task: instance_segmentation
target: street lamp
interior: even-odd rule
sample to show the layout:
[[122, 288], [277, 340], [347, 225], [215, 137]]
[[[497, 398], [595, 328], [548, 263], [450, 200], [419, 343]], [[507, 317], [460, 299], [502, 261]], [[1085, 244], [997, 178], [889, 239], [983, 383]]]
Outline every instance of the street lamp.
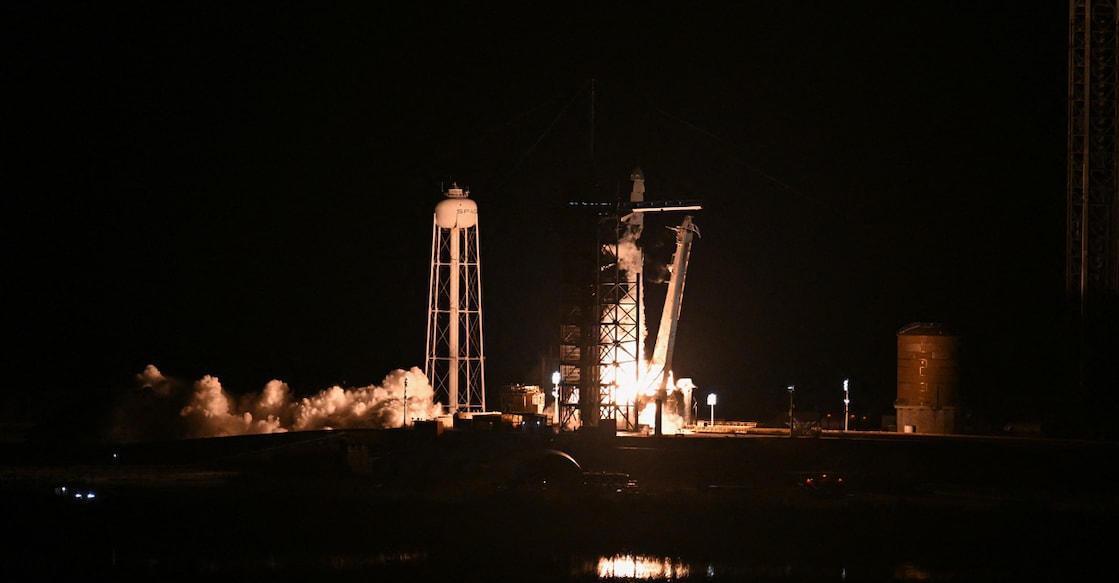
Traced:
[[848, 429], [849, 413], [849, 405], [850, 401], [849, 396], [849, 379], [844, 379], [843, 383], [844, 399], [844, 429], [845, 433]]
[[793, 400], [795, 389], [795, 385], [788, 385], [787, 389], [789, 396], [789, 417], [790, 437], [794, 437], [794, 424], [793, 411], [794, 407]]
[[560, 421], [560, 397], [558, 387], [558, 385], [561, 379], [560, 371], [556, 371], [552, 373], [554, 408], [553, 416], [555, 425], [559, 425]]
[[714, 408], [716, 404], [716, 393], [709, 393], [707, 399], [707, 403], [711, 408], [711, 426], [715, 425], [714, 424]]

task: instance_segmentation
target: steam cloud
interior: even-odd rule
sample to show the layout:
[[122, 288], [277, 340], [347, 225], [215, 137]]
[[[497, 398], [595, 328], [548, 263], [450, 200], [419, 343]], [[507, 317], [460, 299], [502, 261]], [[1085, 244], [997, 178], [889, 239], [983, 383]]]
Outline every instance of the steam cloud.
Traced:
[[433, 401], [434, 392], [425, 374], [415, 366], [409, 370], [397, 369], [386, 375], [381, 384], [357, 388], [329, 387], [312, 396], [296, 399], [288, 385], [280, 380], [269, 381], [260, 392], [233, 397], [224, 390], [218, 378], [208, 375], [191, 384], [164, 376], [155, 365], [149, 365], [135, 377], [141, 388], [122, 404], [108, 437], [119, 442], [159, 439], [199, 438], [314, 430], [360, 428], [375, 429], [403, 426], [406, 404], [408, 420], [431, 419], [441, 414], [442, 406]]

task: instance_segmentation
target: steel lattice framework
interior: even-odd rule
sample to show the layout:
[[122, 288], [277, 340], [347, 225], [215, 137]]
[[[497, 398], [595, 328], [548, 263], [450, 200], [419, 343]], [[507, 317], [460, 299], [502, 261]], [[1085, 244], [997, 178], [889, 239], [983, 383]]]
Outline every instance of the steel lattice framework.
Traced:
[[[425, 372], [436, 394], [447, 398], [448, 413], [469, 412], [482, 412], [486, 410], [485, 398], [481, 282], [477, 218], [463, 226], [448, 228], [440, 225], [440, 211], [438, 206], [433, 226], [431, 254], [427, 340]], [[469, 215], [471, 206], [476, 218], [476, 209], [471, 202], [464, 210], [448, 207], [452, 214]], [[449, 190], [457, 199], [466, 200], [465, 191], [456, 187]], [[450, 194], [445, 203], [453, 200]]]
[[561, 326], [560, 355], [562, 427], [569, 427], [577, 409], [580, 418], [577, 424], [592, 427], [617, 421], [619, 429], [633, 430], [638, 424], [636, 405], [623, 388], [635, 389], [646, 364], [644, 349], [646, 333], [643, 309], [642, 255], [638, 241], [642, 228], [642, 213], [696, 210], [702, 208], [699, 200], [644, 200], [644, 177], [639, 167], [630, 175], [635, 185], [629, 201], [569, 203], [570, 208], [596, 214], [596, 252], [589, 268], [594, 270], [594, 280], [589, 289], [569, 287]]
[[1081, 316], [1091, 311], [1094, 303], [1104, 298], [1114, 298], [1119, 292], [1119, 160], [1117, 153], [1119, 106], [1116, 96], [1117, 80], [1117, 0], [1070, 0], [1069, 94], [1068, 103], [1067, 260], [1066, 285], [1070, 297], [1077, 302]]
[[[586, 320], [587, 306], [582, 301], [587, 295], [576, 286], [565, 285], [561, 296], [569, 301], [564, 304], [561, 320], [561, 335], [559, 347], [559, 362], [560, 382], [557, 388], [559, 392], [554, 406], [560, 408], [558, 412], [560, 427], [566, 429], [578, 427], [580, 423], [579, 405], [580, 401], [579, 387], [583, 384], [584, 377], [589, 375], [593, 365], [583, 348], [591, 343], [585, 337], [595, 327]], [[574, 303], [569, 302], [571, 298], [577, 298]]]
[[616, 216], [600, 222], [599, 247], [601, 254], [596, 284], [597, 312], [599, 316], [596, 348], [599, 371], [597, 407], [599, 420], [622, 420], [626, 431], [635, 428], [636, 419], [631, 418], [633, 403], [619, 397], [619, 386], [636, 386], [643, 362], [642, 347], [641, 281], [640, 270], [628, 269], [623, 265], [620, 249], [630, 235], [630, 225]]

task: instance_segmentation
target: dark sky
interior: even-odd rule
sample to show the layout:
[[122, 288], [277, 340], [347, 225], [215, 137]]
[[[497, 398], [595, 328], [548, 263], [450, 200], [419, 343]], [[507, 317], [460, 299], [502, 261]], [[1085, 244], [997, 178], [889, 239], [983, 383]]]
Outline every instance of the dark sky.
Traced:
[[421, 2], [405, 9], [384, 3], [22, 3], [4, 8], [5, 141], [10, 164], [3, 206], [8, 301], [3, 389], [10, 394], [102, 393], [154, 363], [167, 375], [188, 379], [215, 374], [231, 392], [256, 391], [275, 377], [305, 394], [339, 383], [357, 386], [378, 382], [392, 369], [422, 366], [432, 209], [449, 177], [468, 187], [480, 207], [487, 369], [490, 391], [506, 383], [541, 383], [558, 340], [559, 217], [569, 199], [608, 200], [629, 191], [628, 174], [638, 164], [647, 175], [647, 198], [701, 198], [676, 351], [676, 375], [692, 377], [702, 392], [717, 391], [726, 415], [750, 420], [781, 410], [787, 383], [798, 383], [806, 406], [841, 407], [841, 378], [853, 378], [855, 405], [889, 411], [895, 394], [896, 330], [913, 321], [948, 322], [964, 337], [965, 396], [990, 408], [1043, 407], [1058, 373], [1063, 283], [1067, 9], [1061, 2], [746, 2], [723, 11], [623, 3], [612, 9], [576, 4], [527, 11]]

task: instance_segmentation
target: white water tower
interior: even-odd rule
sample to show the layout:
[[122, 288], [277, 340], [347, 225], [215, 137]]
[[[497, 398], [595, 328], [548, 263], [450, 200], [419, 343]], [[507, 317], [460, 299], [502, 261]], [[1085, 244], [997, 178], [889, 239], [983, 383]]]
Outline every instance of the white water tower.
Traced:
[[448, 414], [482, 412], [486, 410], [485, 399], [480, 267], [478, 237], [478, 213], [476, 203], [469, 198], [469, 191], [452, 184], [435, 208], [431, 253], [427, 342], [425, 370], [438, 399], [446, 395]]

